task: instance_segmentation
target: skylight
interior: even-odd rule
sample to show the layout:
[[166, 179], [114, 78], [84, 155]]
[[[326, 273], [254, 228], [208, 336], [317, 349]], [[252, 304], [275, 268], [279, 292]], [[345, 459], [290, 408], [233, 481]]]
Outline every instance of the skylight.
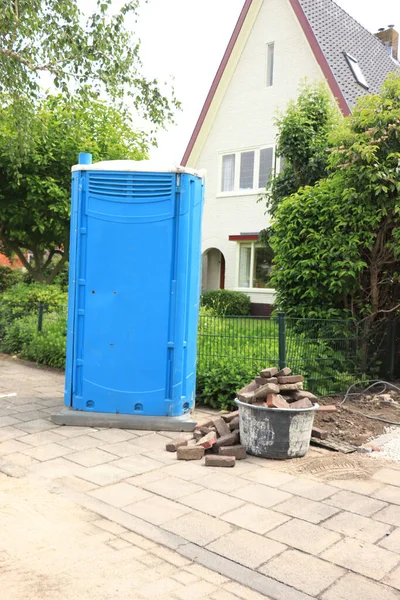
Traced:
[[359, 84], [369, 90], [369, 85], [363, 73], [359, 64], [358, 60], [353, 57], [348, 53], [344, 52], [345, 56], [354, 76], [355, 79]]

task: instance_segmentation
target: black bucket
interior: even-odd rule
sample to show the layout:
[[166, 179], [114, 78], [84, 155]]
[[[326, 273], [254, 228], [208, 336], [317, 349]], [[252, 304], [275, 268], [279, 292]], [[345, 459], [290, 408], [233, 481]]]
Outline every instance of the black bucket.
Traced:
[[241, 444], [244, 445], [248, 454], [273, 459], [281, 459], [296, 458], [304, 456], [309, 448], [315, 413], [318, 409], [318, 405], [304, 409], [280, 409], [248, 404], [235, 400], [239, 408], [240, 430], [240, 436]]

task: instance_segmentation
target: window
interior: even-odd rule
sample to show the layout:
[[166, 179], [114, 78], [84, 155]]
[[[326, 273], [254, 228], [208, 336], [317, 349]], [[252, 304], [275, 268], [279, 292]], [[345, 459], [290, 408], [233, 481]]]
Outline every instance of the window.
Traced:
[[255, 152], [253, 151], [241, 153], [240, 180], [240, 189], [253, 189], [254, 177], [254, 172]]
[[225, 192], [234, 191], [235, 173], [235, 154], [231, 154], [223, 156], [222, 165], [222, 178], [221, 191]]
[[358, 60], [353, 57], [347, 53], [345, 52], [345, 56], [354, 76], [354, 77], [358, 83], [367, 89], [369, 89], [369, 86], [363, 73], [359, 64]]
[[222, 156], [221, 167], [221, 193], [249, 193], [253, 190], [257, 191], [265, 188], [270, 178], [274, 176], [275, 168], [275, 152], [273, 147], [268, 147], [227, 154]]
[[266, 83], [267, 87], [269, 87], [273, 86], [274, 70], [274, 43], [271, 43], [267, 45], [267, 64]]
[[273, 148], [265, 148], [260, 150], [260, 155], [259, 178], [259, 188], [265, 188], [271, 177], [273, 170], [273, 155], [274, 153]]
[[239, 261], [238, 284], [238, 288], [267, 288], [270, 279], [271, 265], [273, 255], [270, 248], [255, 243], [239, 243]]

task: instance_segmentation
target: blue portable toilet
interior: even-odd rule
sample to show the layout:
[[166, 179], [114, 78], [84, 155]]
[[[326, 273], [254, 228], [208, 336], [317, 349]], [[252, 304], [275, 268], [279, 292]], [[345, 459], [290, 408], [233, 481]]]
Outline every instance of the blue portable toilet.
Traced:
[[201, 227], [204, 187], [202, 174], [183, 167], [156, 168], [148, 161], [110, 161], [91, 164], [91, 154], [81, 153], [79, 164], [72, 168], [72, 199], [65, 408], [52, 419], [59, 424], [110, 426], [151, 429], [192, 429], [194, 425], [190, 415], [195, 399], [196, 353], [200, 287]]

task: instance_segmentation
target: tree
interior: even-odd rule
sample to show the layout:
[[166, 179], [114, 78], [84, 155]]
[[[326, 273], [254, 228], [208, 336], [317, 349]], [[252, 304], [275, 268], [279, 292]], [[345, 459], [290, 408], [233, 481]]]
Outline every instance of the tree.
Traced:
[[326, 176], [328, 139], [331, 132], [338, 123], [340, 118], [338, 109], [325, 84], [310, 85], [303, 83], [300, 88], [297, 100], [290, 102], [285, 112], [274, 120], [278, 130], [276, 151], [278, 156], [283, 157], [283, 170], [272, 180], [267, 188], [266, 197], [268, 209], [273, 216], [279, 204], [284, 198], [297, 191], [300, 187], [313, 184], [320, 179]]
[[400, 273], [400, 73], [389, 76], [379, 95], [369, 95], [359, 100], [353, 115], [343, 120], [330, 137], [331, 148], [328, 158], [329, 175], [312, 186], [304, 187], [281, 202], [276, 211], [272, 228], [271, 243], [275, 253], [273, 276], [273, 285], [277, 288], [277, 304], [290, 315], [321, 318], [346, 316], [364, 320], [367, 329], [377, 320], [382, 320], [399, 308]]
[[[109, 106], [102, 102], [80, 98], [74, 99], [57, 96], [47, 98], [38, 103], [25, 124], [30, 141], [29, 147], [25, 148], [22, 161], [18, 148], [20, 136], [8, 116], [14, 109], [8, 106], [0, 115], [0, 249], [9, 257], [15, 253], [35, 280], [44, 283], [51, 283], [68, 259], [71, 165], [76, 164], [78, 154], [82, 149], [92, 153], [95, 161], [125, 158], [139, 160], [147, 157], [148, 141], [146, 135], [134, 132], [131, 114]], [[23, 254], [28, 249], [33, 255], [33, 263], [29, 263]], [[57, 255], [62, 257], [57, 263], [54, 259]]]
[[147, 119], [157, 126], [172, 118], [173, 108], [179, 105], [174, 96], [170, 100], [161, 92], [157, 81], [147, 79], [142, 73], [139, 53], [140, 45], [133, 33], [125, 27], [127, 17], [137, 17], [140, 0], [128, 0], [116, 15], [111, 12], [112, 0], [97, 0], [95, 9], [88, 17], [79, 9], [77, 0], [0, 0], [0, 94], [11, 103], [18, 99], [17, 107], [21, 107], [21, 100], [25, 99], [29, 108], [32, 98], [40, 95], [44, 74], [48, 85], [52, 85], [64, 95], [82, 94], [93, 97], [104, 93], [114, 100], [129, 94], [136, 109]]

